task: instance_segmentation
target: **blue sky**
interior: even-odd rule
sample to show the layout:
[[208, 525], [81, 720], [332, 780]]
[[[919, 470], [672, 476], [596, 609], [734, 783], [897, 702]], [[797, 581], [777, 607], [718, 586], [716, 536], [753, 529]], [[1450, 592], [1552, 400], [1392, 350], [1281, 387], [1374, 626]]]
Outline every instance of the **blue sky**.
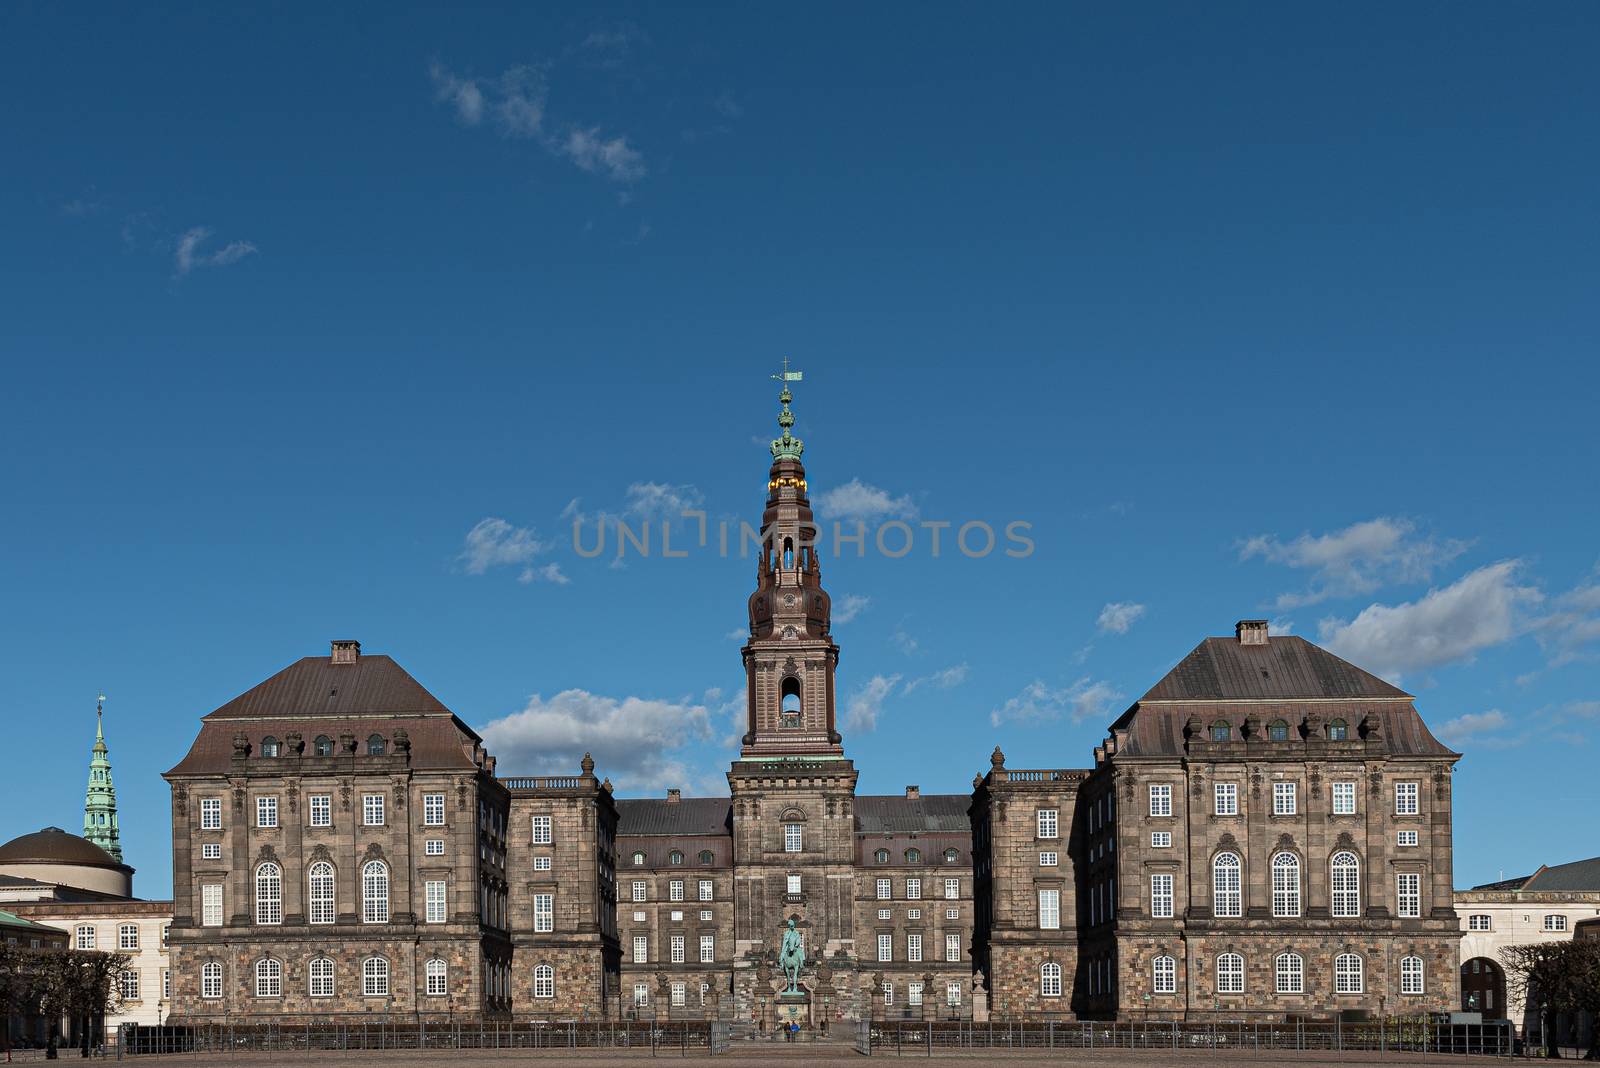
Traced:
[[[719, 788], [742, 680], [737, 647], [753, 566], [695, 546], [686, 558], [580, 558], [571, 547], [572, 517], [670, 518], [686, 504], [719, 518], [759, 520], [776, 404], [768, 376], [786, 354], [807, 374], [794, 405], [822, 518], [908, 523], [919, 537], [906, 557], [824, 553], [841, 647], [841, 713], [863, 791], [964, 791], [997, 741], [1017, 766], [1084, 766], [1108, 722], [1202, 638], [1258, 614], [1402, 682], [1437, 731], [1467, 754], [1456, 774], [1458, 885], [1593, 853], [1570, 829], [1598, 801], [1592, 737], [1600, 726], [1600, 587], [1594, 413], [1599, 231], [1595, 6], [1421, 4], [1286, 9], [1269, 5], [900, 7], [275, 8], [270, 14], [11, 5], [0, 17], [0, 277], [4, 515], [0, 522], [0, 688], [8, 761], [0, 840], [48, 823], [79, 827], [96, 694], [104, 690], [127, 852], [146, 896], [169, 891], [164, 770], [177, 761], [205, 712], [337, 636], [392, 655], [497, 745], [503, 771], [568, 767], [589, 747], [624, 795]], [[1031, 557], [932, 555], [925, 522], [1031, 523]]]

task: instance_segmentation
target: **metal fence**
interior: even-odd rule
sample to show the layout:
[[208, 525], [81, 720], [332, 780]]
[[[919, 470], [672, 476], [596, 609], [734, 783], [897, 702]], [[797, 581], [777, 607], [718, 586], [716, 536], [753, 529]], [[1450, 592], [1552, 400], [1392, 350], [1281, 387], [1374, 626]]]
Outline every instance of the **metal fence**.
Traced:
[[251, 1025], [211, 1025], [191, 1027], [158, 1027], [125, 1025], [120, 1033], [119, 1056], [189, 1052], [401, 1050], [600, 1048], [650, 1050], [654, 1055], [671, 1055], [712, 1052], [713, 1026], [706, 1022], [591, 1022], [575, 1021], [540, 1023], [483, 1022], [422, 1024], [414, 1022], [391, 1024], [376, 1021], [357, 1024]]
[[1136, 1022], [1051, 1022], [993, 1021], [983, 1024], [943, 1022], [877, 1021], [865, 1029], [856, 1046], [862, 1053], [920, 1055], [951, 1049], [1193, 1049], [1238, 1050], [1418, 1052], [1512, 1056], [1515, 1038], [1506, 1020], [1464, 1025], [1441, 1024], [1424, 1017], [1355, 1022], [1230, 1023]]

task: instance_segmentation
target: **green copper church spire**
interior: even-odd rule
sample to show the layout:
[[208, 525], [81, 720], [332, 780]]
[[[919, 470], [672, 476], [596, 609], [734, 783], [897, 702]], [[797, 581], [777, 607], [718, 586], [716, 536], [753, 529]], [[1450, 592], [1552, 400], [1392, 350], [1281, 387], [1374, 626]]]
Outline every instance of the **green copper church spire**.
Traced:
[[85, 803], [83, 837], [106, 850], [117, 862], [122, 860], [115, 791], [112, 779], [112, 772], [103, 731], [103, 704], [106, 696], [100, 695], [97, 702], [97, 724], [96, 739], [93, 747]]
[[788, 370], [788, 358], [784, 357], [784, 371], [771, 377], [784, 383], [779, 399], [783, 407], [777, 419], [783, 433], [781, 437], [773, 440], [770, 448], [774, 460], [785, 458], [799, 460], [804, 449], [803, 442], [790, 433], [796, 419], [788, 406], [793, 399], [788, 383], [802, 380], [802, 372]]

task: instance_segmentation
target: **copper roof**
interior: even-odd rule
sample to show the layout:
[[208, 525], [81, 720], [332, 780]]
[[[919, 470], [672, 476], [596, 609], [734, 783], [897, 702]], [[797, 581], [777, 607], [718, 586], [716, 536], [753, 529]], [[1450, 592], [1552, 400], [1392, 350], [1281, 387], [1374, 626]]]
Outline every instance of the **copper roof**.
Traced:
[[1231, 637], [1207, 637], [1143, 696], [1141, 702], [1181, 700], [1299, 700], [1321, 698], [1386, 698], [1404, 700], [1412, 696], [1299, 636], [1271, 636], [1265, 644], [1246, 645]]
[[47, 863], [95, 866], [121, 870], [127, 867], [113, 858], [107, 851], [84, 838], [67, 832], [57, 827], [48, 827], [39, 831], [20, 836], [0, 846], [0, 864]]
[[304, 657], [205, 716], [206, 720], [266, 717], [317, 718], [374, 715], [449, 715], [449, 709], [387, 655], [363, 654], [352, 664], [335, 664], [329, 656]]

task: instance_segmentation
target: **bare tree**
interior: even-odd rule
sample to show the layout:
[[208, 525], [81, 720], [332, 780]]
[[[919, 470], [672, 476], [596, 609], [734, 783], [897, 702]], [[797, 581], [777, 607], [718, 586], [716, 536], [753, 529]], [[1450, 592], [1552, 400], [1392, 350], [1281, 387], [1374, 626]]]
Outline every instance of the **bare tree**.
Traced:
[[51, 1018], [52, 1048], [57, 1044], [58, 1020], [63, 1017], [73, 1020], [78, 1027], [80, 1053], [84, 1058], [90, 1055], [91, 1033], [95, 1020], [115, 1008], [120, 999], [120, 978], [130, 959], [124, 954], [60, 950], [41, 953], [39, 975], [41, 1009]]
[[[1587, 1011], [1600, 1027], [1600, 941], [1587, 940], [1514, 946], [1503, 949], [1509, 988], [1528, 1005], [1538, 1009], [1546, 1058], [1557, 1058], [1559, 1054], [1555, 1047], [1554, 1017], [1564, 1013], [1573, 1016]], [[1586, 1060], [1600, 1060], [1600, 1046], [1592, 1038]]]

